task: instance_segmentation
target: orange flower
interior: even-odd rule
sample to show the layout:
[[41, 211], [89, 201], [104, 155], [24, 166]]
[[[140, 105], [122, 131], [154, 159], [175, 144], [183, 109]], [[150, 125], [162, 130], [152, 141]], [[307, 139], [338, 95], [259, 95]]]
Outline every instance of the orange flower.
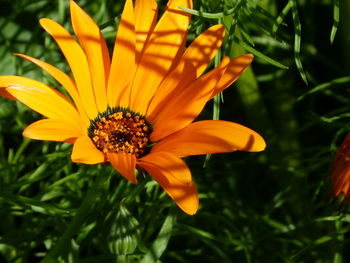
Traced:
[[67, 142], [73, 144], [71, 161], [88, 164], [95, 164], [109, 162], [115, 169], [132, 183], [137, 183], [135, 172], [136, 168], [145, 170], [154, 178], [184, 212], [194, 215], [198, 208], [198, 195], [188, 167], [181, 158], [187, 156], [240, 150], [253, 152], [265, 150], [265, 142], [259, 134], [241, 125], [232, 122], [208, 120], [191, 123], [200, 113], [207, 102], [234, 82], [251, 63], [253, 56], [248, 54], [232, 59], [224, 57], [219, 66], [203, 75], [204, 71], [222, 44], [225, 32], [223, 25], [215, 25], [205, 31], [184, 51], [190, 15], [177, 7], [192, 8], [192, 0], [170, 0], [162, 17], [157, 21], [157, 5], [155, 0], [137, 0], [134, 7], [132, 0], [127, 0], [120, 21], [112, 58], [110, 59], [106, 43], [97, 25], [74, 1], [70, 1], [70, 10], [73, 29], [79, 43], [59, 24], [47, 18], [41, 19], [40, 24], [54, 38], [70, 66], [74, 79], [53, 66], [27, 55], [17, 54], [39, 66], [59, 82], [70, 95], [71, 100], [43, 83], [19, 76], [0, 76], [1, 95], [14, 98], [46, 117], [28, 126], [23, 132], [24, 136], [32, 139]]
[[350, 198], [350, 133], [348, 133], [340, 147], [333, 161], [331, 172], [331, 178], [333, 182], [333, 189], [334, 195], [338, 197], [342, 194], [344, 194], [344, 199], [349, 202]]

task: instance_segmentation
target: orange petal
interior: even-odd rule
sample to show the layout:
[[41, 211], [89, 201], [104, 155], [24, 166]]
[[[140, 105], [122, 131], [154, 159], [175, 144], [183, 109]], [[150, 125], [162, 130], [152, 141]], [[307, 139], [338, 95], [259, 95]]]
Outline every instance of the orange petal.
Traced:
[[214, 153], [230, 152], [238, 150], [243, 151], [256, 152], [264, 150], [266, 146], [264, 139], [256, 132], [246, 127], [236, 123], [225, 121], [209, 120], [192, 123], [183, 129], [165, 138], [153, 146], [152, 152], [164, 151], [169, 152], [177, 156], [182, 157], [193, 155], [198, 155]]
[[105, 157], [103, 153], [97, 149], [91, 140], [88, 136], [82, 136], [77, 139], [74, 144], [72, 153], [71, 158], [73, 162], [88, 164], [95, 164], [104, 163], [105, 161]]
[[173, 71], [166, 77], [157, 90], [146, 113], [150, 119], [154, 118], [154, 115], [157, 115], [158, 111], [162, 111], [164, 107], [173, 96], [190, 85], [189, 84], [201, 75], [212, 59], [221, 45], [225, 34], [225, 29], [223, 25], [215, 25], [208, 29], [193, 41], [191, 44], [186, 50], [179, 63]]
[[112, 107], [119, 106], [128, 107], [129, 105], [130, 86], [133, 78], [136, 67], [135, 62], [135, 49], [136, 41], [134, 21], [134, 14], [132, 0], [127, 0], [125, 4], [119, 25], [113, 53], [112, 61], [107, 90], [108, 104]]
[[151, 153], [141, 158], [140, 161], [147, 162], [163, 167], [163, 169], [167, 170], [168, 173], [173, 175], [179, 181], [184, 184], [191, 184], [192, 182], [192, 177], [189, 169], [183, 169], [186, 165], [183, 161], [173, 154], [168, 152], [159, 152], [159, 151], [155, 153]]
[[188, 167], [182, 160], [178, 158], [176, 162], [168, 166], [169, 162], [157, 163], [145, 162], [142, 160], [136, 164], [145, 169], [150, 175], [167, 193], [185, 213], [192, 215], [197, 212], [199, 203], [197, 190], [193, 182], [188, 183], [184, 183], [176, 178], [181, 178], [182, 174], [190, 173]]
[[106, 43], [97, 25], [75, 2], [71, 0], [70, 5], [71, 18], [74, 31], [81, 45], [85, 52], [90, 71], [91, 79], [94, 91], [97, 108], [100, 112], [104, 112], [106, 110], [107, 104], [106, 90], [110, 64], [108, 50]]
[[79, 130], [69, 122], [65, 120], [57, 119], [44, 119], [35, 122], [25, 128], [23, 132], [23, 136], [33, 139], [38, 140], [56, 141], [72, 143], [79, 137], [83, 136], [83, 131]]
[[238, 79], [238, 78], [247, 68], [251, 63], [254, 57], [252, 54], [247, 54], [240, 56], [230, 60], [230, 62], [224, 74], [220, 80], [213, 93], [211, 96], [211, 98], [215, 97], [216, 95], [225, 89]]
[[349, 192], [350, 184], [350, 133], [348, 133], [345, 138], [340, 147], [333, 161], [331, 172], [331, 177], [333, 185], [333, 189], [334, 195], [338, 197], [342, 194], [344, 194], [344, 200], [348, 202], [350, 201], [350, 190]]
[[61, 71], [55, 67], [45, 62], [39, 60], [35, 58], [22, 54], [14, 54], [25, 59], [35, 64], [40, 67], [48, 73], [60, 83], [67, 91], [72, 98], [75, 104], [76, 105], [80, 115], [84, 121], [84, 123], [86, 127], [87, 128], [89, 124], [89, 120], [87, 116], [83, 105], [80, 97], [77, 90], [75, 82], [66, 74]]
[[202, 74], [221, 46], [225, 35], [225, 28], [222, 24], [218, 24], [209, 28], [196, 38], [186, 50], [181, 60], [185, 62], [191, 62], [196, 69], [196, 77], [198, 77]]
[[81, 97], [84, 107], [90, 119], [94, 119], [97, 115], [97, 110], [93, 91], [92, 86], [90, 73], [87, 59], [82, 49], [71, 35], [60, 25], [52, 20], [47, 18], [44, 18], [40, 20], [41, 26], [53, 37], [59, 46], [65, 57], [71, 69], [75, 79], [80, 97]]
[[23, 77], [17, 76], [0, 76], [0, 87], [5, 87], [7, 92], [9, 93], [18, 100], [32, 109], [45, 116], [49, 118], [58, 119], [62, 119], [68, 121], [74, 125], [81, 130], [81, 120], [79, 115], [76, 109], [62, 94], [55, 90], [40, 82]]
[[151, 135], [151, 140], [156, 142], [170, 134], [185, 127], [195, 119], [202, 110], [206, 103], [209, 99], [218, 82], [225, 71], [229, 61], [228, 57], [224, 57], [220, 65], [216, 68], [199, 78], [191, 85], [177, 94], [173, 94], [173, 96], [161, 111], [158, 111], [154, 119], [148, 119], [152, 122], [154, 131]]
[[107, 153], [108, 161], [110, 162], [114, 169], [115, 169], [128, 180], [132, 183], [137, 185], [137, 181], [135, 173], [136, 165], [136, 159], [135, 155], [130, 154], [118, 153]]
[[178, 0], [173, 3], [165, 12], [155, 27], [144, 49], [133, 83], [131, 93], [131, 109], [144, 115], [150, 101], [161, 82], [168, 73], [177, 57], [181, 53], [186, 40], [187, 31], [190, 18], [189, 14], [179, 9], [178, 6], [188, 7], [191, 8], [188, 4], [189, 0]]
[[135, 7], [135, 18], [136, 40], [136, 62], [138, 62], [141, 56], [144, 47], [155, 26], [157, 17], [158, 9], [157, 2], [154, 0], [137, 0]]
[[155, 96], [152, 99], [145, 115], [148, 120], [154, 120], [158, 115], [169, 103], [172, 99], [184, 90], [184, 89], [192, 84], [196, 78], [196, 70], [192, 64], [193, 63], [180, 63], [175, 70], [170, 73], [160, 85], [156, 92]]

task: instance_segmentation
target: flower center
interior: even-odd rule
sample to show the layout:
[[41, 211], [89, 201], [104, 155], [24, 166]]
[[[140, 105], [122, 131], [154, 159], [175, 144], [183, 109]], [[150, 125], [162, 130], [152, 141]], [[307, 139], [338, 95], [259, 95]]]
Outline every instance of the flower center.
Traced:
[[116, 108], [110, 108], [105, 112], [98, 115], [95, 119], [91, 121], [88, 131], [88, 134], [97, 148], [101, 151], [105, 153], [111, 152], [133, 154], [139, 157], [147, 153], [148, 148], [147, 146], [151, 143], [149, 138], [152, 131], [152, 128], [149, 122], [141, 115], [124, 108], [118, 107]]

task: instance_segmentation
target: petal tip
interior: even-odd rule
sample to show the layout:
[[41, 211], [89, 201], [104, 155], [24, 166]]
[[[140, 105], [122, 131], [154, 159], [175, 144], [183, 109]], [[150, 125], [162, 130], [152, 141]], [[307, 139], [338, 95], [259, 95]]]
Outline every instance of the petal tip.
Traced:
[[260, 152], [265, 150], [267, 145], [265, 139], [258, 133], [252, 130], [251, 131], [246, 147], [241, 148], [243, 149], [238, 149], [242, 151], [253, 152]]
[[246, 59], [247, 57], [248, 62], [247, 60], [247, 65], [249, 63], [250, 65], [254, 58], [254, 55], [250, 53], [247, 54], [243, 55]]
[[28, 130], [28, 125], [22, 132], [22, 136], [25, 137], [29, 138], [29, 134], [30, 132]]
[[217, 24], [213, 26], [212, 29], [216, 30], [217, 31], [226, 31], [225, 26], [222, 24]]
[[69, 0], [69, 3], [71, 10], [72, 8], [76, 8], [80, 9], [80, 7], [75, 1], [71, 0]]
[[185, 201], [175, 200], [176, 203], [181, 210], [187, 214], [193, 216], [191, 215], [195, 215], [197, 213], [199, 206], [199, 201], [198, 194], [194, 196]]
[[48, 18], [40, 18], [39, 21], [39, 23], [43, 28], [47, 22], [51, 20]]
[[259, 134], [257, 135], [259, 136], [258, 139], [261, 150], [265, 150], [265, 149], [267, 145], [265, 139]]
[[198, 206], [196, 207], [194, 207], [189, 209], [185, 209], [180, 207], [185, 213], [191, 216], [192, 216], [196, 214], [198, 210]]
[[51, 26], [54, 21], [48, 18], [41, 18], [40, 20], [39, 18], [39, 23], [42, 28], [48, 32], [50, 32], [49, 27], [50, 29], [50, 24]]

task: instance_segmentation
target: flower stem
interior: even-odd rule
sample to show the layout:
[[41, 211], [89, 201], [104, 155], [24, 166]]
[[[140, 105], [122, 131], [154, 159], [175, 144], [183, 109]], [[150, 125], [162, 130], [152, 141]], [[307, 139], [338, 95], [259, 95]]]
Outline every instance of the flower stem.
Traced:
[[127, 258], [127, 255], [118, 255], [117, 258], [117, 263], [128, 263], [129, 262]]
[[71, 240], [74, 235], [80, 230], [81, 226], [89, 213], [91, 208], [91, 204], [93, 204], [98, 194], [99, 194], [104, 183], [108, 177], [100, 173], [97, 177], [95, 181], [85, 197], [79, 209], [64, 233], [58, 241], [55, 247], [53, 247], [42, 261], [42, 263], [46, 263], [57, 262], [57, 258], [65, 254], [67, 250], [71, 245]]

